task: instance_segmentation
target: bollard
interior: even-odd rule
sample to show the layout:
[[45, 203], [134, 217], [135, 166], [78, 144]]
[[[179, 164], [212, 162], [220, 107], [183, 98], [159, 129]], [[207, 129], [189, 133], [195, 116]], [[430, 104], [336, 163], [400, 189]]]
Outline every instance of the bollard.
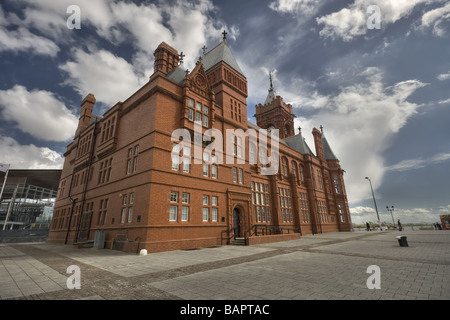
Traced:
[[146, 254], [148, 253], [146, 249], [141, 249], [139, 255], [144, 256], [148, 255]]
[[401, 247], [408, 247], [407, 237], [405, 236], [398, 236], [396, 237], [398, 241], [398, 242]]

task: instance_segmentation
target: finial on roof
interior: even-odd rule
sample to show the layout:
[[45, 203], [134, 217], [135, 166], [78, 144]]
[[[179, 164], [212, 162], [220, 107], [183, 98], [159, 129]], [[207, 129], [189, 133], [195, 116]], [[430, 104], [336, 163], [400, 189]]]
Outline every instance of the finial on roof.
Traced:
[[324, 126], [320, 125], [320, 129], [322, 134], [323, 134], [323, 127]]
[[298, 128], [300, 134], [301, 132], [301, 127], [299, 126]]
[[207, 48], [205, 44], [202, 48], [203, 52], [203, 55], [207, 54], [206, 53]]
[[179, 56], [180, 61], [179, 59], [180, 63], [183, 63], [183, 58], [184, 60], [185, 55], [182, 51]]
[[223, 40], [227, 40], [226, 39], [227, 32], [224, 30], [222, 34], [223, 34]]

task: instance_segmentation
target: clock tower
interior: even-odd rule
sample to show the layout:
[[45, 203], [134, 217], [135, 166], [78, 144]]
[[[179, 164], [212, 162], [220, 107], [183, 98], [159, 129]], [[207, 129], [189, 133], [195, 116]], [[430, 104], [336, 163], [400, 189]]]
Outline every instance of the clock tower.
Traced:
[[294, 120], [295, 116], [293, 113], [292, 105], [285, 103], [281, 97], [277, 95], [272, 83], [272, 77], [269, 73], [270, 81], [270, 87], [264, 104], [259, 104], [255, 106], [256, 111], [255, 116], [258, 126], [269, 131], [275, 129], [279, 129], [279, 138], [282, 139], [295, 135], [294, 130]]

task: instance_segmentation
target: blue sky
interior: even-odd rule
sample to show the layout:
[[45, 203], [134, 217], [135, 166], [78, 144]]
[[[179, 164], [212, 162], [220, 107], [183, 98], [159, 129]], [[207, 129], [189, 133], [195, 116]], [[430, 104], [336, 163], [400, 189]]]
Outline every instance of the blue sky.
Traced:
[[[377, 221], [369, 183], [363, 178], [369, 176], [373, 185], [381, 220], [392, 221], [386, 206], [395, 206], [394, 217], [406, 222], [437, 222], [439, 214], [450, 214], [450, 128], [450, 2], [441, 0], [354, 0], [346, 1], [284, 0], [173, 1], [5, 0], [0, 5], [0, 163], [11, 163], [11, 168], [61, 168], [66, 145], [73, 138], [81, 99], [90, 92], [97, 98], [95, 113], [101, 115], [118, 101], [123, 101], [147, 81], [153, 70], [153, 51], [162, 40], [185, 53], [185, 66], [191, 70], [201, 53], [204, 45], [211, 48], [221, 40], [223, 29], [227, 30], [229, 44], [248, 81], [248, 119], [253, 122], [254, 106], [265, 101], [269, 84], [268, 75], [272, 71], [276, 92], [294, 107], [296, 127], [300, 126], [309, 146], [314, 147], [311, 130], [323, 124], [325, 134], [346, 173], [345, 178], [353, 222]], [[80, 29], [68, 29], [67, 21], [73, 12], [66, 9], [72, 4], [80, 8]], [[366, 11], [370, 5], [378, 6], [380, 17], [373, 16], [374, 11]], [[368, 22], [380, 21], [380, 28], [368, 28]]]

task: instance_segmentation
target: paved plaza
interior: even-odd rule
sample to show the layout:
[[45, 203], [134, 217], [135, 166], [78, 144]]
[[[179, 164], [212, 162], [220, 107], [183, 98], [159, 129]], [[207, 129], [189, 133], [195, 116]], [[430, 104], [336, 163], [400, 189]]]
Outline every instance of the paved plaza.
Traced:
[[[73, 246], [47, 243], [5, 244], [0, 245], [0, 300], [88, 300], [270, 300], [450, 300], [450, 231], [438, 230], [417, 230], [404, 232], [386, 231], [335, 233], [304, 236], [297, 240], [250, 246], [223, 246], [211, 248], [154, 253], [144, 256], [105, 249], [84, 248], [79, 250]], [[68, 266], [78, 266], [81, 288], [68, 289], [68, 281], [73, 286], [75, 273], [67, 273]], [[409, 247], [400, 247], [396, 237], [401, 234], [407, 236]], [[379, 284], [379, 289], [367, 287], [375, 284]], [[378, 266], [377, 272], [368, 266]]]

